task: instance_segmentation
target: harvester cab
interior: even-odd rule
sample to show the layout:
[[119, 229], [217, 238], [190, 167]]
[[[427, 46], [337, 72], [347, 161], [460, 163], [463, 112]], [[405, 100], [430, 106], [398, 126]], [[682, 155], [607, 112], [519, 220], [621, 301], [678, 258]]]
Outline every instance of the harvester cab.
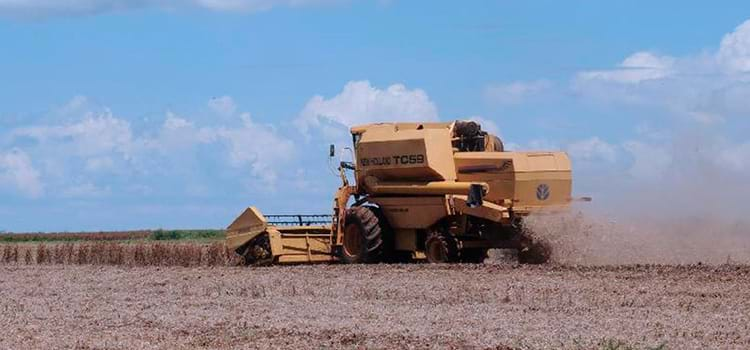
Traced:
[[[331, 220], [299, 220], [293, 223], [274, 221], [280, 216], [264, 216], [255, 208], [249, 208], [227, 228], [227, 245], [245, 258], [247, 263], [271, 263], [337, 261], [352, 263], [401, 262], [423, 258], [431, 262], [482, 262], [491, 248], [517, 249], [520, 262], [537, 263], [546, 261], [550, 249], [541, 242], [535, 240], [523, 226], [523, 218], [533, 213], [566, 209], [570, 203], [572, 182], [570, 160], [564, 152], [508, 152], [499, 138], [482, 130], [480, 125], [472, 121], [457, 121], [445, 123], [380, 123], [351, 127], [353, 145], [351, 162], [340, 159], [337, 170], [342, 183], [334, 195], [332, 214], [311, 216], [316, 219], [327, 218]], [[328, 154], [332, 159], [337, 152], [332, 145]], [[354, 182], [350, 183], [346, 172], [351, 171]]]

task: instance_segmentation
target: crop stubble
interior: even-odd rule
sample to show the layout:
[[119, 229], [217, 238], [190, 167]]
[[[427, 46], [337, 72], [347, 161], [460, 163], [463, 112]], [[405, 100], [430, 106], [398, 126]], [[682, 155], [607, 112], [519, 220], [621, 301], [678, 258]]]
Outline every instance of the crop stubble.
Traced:
[[655, 346], [666, 342], [667, 348], [750, 348], [750, 266], [656, 266], [652, 265], [611, 267], [520, 266], [500, 264], [442, 266], [417, 264], [409, 265], [328, 265], [252, 268], [230, 267], [139, 267], [79, 265], [0, 265], [0, 326], [4, 331], [0, 348], [314, 348], [403, 348], [592, 348], [615, 339], [637, 346]]

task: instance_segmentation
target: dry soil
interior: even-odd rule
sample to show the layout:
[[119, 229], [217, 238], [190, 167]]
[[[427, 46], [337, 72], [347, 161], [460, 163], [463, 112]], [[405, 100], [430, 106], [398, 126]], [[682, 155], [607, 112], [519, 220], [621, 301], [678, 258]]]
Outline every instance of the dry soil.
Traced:
[[251, 268], [245, 267], [143, 267], [72, 265], [0, 266], [0, 330], [0, 348], [25, 349], [71, 348], [98, 349], [162, 348], [167, 349], [220, 348], [567, 348], [577, 349], [615, 348], [619, 342], [638, 348], [719, 348], [750, 349], [750, 266], [641, 266], [613, 267], [517, 266], [512, 264], [444, 265], [411, 264], [362, 266], [332, 265]]

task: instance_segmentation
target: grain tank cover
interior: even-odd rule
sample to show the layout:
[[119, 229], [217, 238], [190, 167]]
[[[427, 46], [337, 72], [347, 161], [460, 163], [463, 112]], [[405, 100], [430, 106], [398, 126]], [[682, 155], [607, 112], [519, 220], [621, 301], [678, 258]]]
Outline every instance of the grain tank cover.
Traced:
[[355, 139], [357, 179], [358, 183], [364, 183], [364, 177], [372, 176], [382, 181], [451, 181], [456, 179], [456, 174], [451, 143], [452, 131], [452, 123], [384, 123], [359, 126], [351, 129]]

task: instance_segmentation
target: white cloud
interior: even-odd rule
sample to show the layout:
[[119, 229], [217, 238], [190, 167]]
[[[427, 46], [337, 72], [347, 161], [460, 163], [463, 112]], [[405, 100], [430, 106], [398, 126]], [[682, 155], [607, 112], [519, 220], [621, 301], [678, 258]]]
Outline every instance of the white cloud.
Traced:
[[89, 102], [87, 97], [82, 95], [76, 95], [64, 105], [60, 108], [58, 112], [63, 115], [78, 112], [80, 112], [81, 108], [85, 107]]
[[578, 79], [589, 80], [598, 80], [629, 84], [643, 82], [641, 81], [660, 79], [667, 77], [673, 73], [673, 67], [675, 62], [674, 58], [667, 56], [659, 56], [650, 52], [637, 52], [626, 58], [620, 64], [618, 69], [609, 70], [587, 71], [578, 74]]
[[[208, 144], [223, 144], [226, 148], [226, 154], [229, 165], [236, 168], [249, 167], [251, 174], [260, 178], [264, 184], [271, 185], [275, 183], [278, 176], [278, 168], [290, 160], [295, 155], [295, 145], [291, 140], [280, 135], [273, 126], [260, 124], [253, 121], [249, 113], [243, 113], [238, 117], [242, 124], [229, 126], [224, 125], [204, 127], [196, 127], [193, 123], [169, 111], [162, 128], [157, 138], [150, 140], [149, 144], [155, 149], [166, 155], [184, 152], [185, 149]], [[217, 113], [225, 112], [220, 108]], [[231, 101], [231, 96], [224, 100]]]
[[102, 197], [110, 194], [110, 188], [106, 187], [102, 188], [95, 185], [91, 183], [84, 183], [71, 186], [62, 190], [60, 194], [64, 197], [73, 198], [89, 198]]
[[574, 142], [568, 145], [567, 150], [572, 157], [575, 158], [588, 161], [598, 161], [602, 160], [609, 163], [614, 163], [616, 160], [616, 153], [617, 155], [616, 147], [597, 137], [592, 137], [590, 138]]
[[508, 140], [504, 140], [505, 151], [516, 151], [520, 152], [531, 151], [549, 151], [560, 150], [560, 147], [549, 139], [533, 139], [524, 143], [520, 143]]
[[243, 123], [242, 128], [221, 128], [216, 131], [217, 135], [228, 143], [230, 164], [236, 167], [250, 166], [252, 175], [257, 176], [267, 184], [275, 185], [278, 175], [278, 168], [290, 160], [295, 152], [295, 146], [293, 142], [279, 135], [273, 127], [253, 122], [248, 113], [241, 116]]
[[64, 125], [46, 125], [17, 128], [10, 133], [15, 137], [26, 137], [34, 139], [40, 143], [63, 147], [72, 153], [84, 157], [88, 157], [113, 153], [117, 153], [124, 157], [128, 157], [133, 144], [133, 138], [129, 123], [114, 116], [108, 109], [102, 114], [87, 113], [82, 120]]
[[[8, 132], [10, 145], [22, 145], [24, 149], [38, 165], [38, 178], [45, 183], [49, 194], [67, 197], [79, 197], [83, 188], [74, 188], [89, 182], [96, 183], [100, 179], [114, 180], [113, 176], [133, 176], [148, 169], [142, 166], [144, 161], [153, 159], [157, 156], [150, 138], [143, 136], [139, 137], [134, 134], [128, 121], [114, 115], [105, 108], [103, 112], [89, 112], [82, 110], [77, 113], [80, 117], [66, 117], [63, 122], [25, 126], [12, 129]], [[90, 108], [81, 105], [80, 109]], [[63, 109], [70, 112], [66, 105]]]
[[[80, 110], [78, 118], [65, 117], [64, 122], [24, 126], [12, 129], [0, 137], [9, 146], [23, 146], [24, 152], [17, 150], [0, 154], [0, 180], [31, 197], [39, 197], [46, 186], [50, 194], [69, 198], [102, 196], [110, 193], [110, 184], [124, 182], [131, 186], [142, 185], [137, 182], [155, 176], [182, 179], [192, 187], [201, 186], [199, 176], [192, 177], [197, 165], [206, 162], [205, 155], [209, 153], [212, 166], [222, 166], [237, 169], [259, 179], [251, 181], [260, 189], [272, 189], [279, 177], [279, 172], [295, 155], [295, 146], [291, 139], [281, 135], [274, 126], [261, 124], [252, 120], [248, 112], [230, 120], [213, 119], [210, 126], [198, 126], [195, 121], [168, 111], [162, 124], [135, 132], [128, 121], [115, 115], [106, 109], [98, 113], [84, 111], [89, 108], [86, 97], [80, 96], [60, 109], [68, 113], [71, 105]], [[236, 110], [232, 97], [225, 97], [216, 113], [227, 112], [228, 100]], [[31, 157], [40, 166], [37, 171], [31, 164]]]
[[718, 157], [720, 162], [735, 171], [742, 172], [750, 172], [750, 141], [742, 144], [731, 146], [719, 151]]
[[618, 104], [644, 106], [666, 110], [667, 115], [673, 115], [705, 124], [723, 123], [733, 119], [743, 119], [750, 113], [750, 105], [746, 103], [750, 95], [750, 32], [750, 21], [746, 21], [730, 33], [724, 36], [717, 50], [697, 52], [693, 54], [676, 57], [657, 54], [645, 51], [637, 52], [629, 56], [615, 68], [606, 70], [595, 70], [579, 72], [572, 81], [572, 89], [582, 97], [602, 101], [610, 105]]
[[100, 157], [93, 157], [86, 160], [85, 169], [91, 172], [99, 172], [113, 169], [115, 166], [115, 162], [112, 157], [106, 156], [102, 156]]
[[208, 9], [218, 11], [231, 11], [254, 12], [268, 10], [276, 6], [285, 6], [296, 7], [314, 4], [329, 3], [334, 1], [316, 0], [193, 0], [192, 2], [197, 6]]
[[720, 47], [717, 54], [717, 58], [721, 64], [725, 66], [729, 70], [741, 72], [750, 72], [750, 19], [740, 25], [731, 33], [725, 35], [721, 41]]
[[97, 0], [0, 0], [0, 14], [9, 15], [34, 16], [64, 15], [90, 14], [94, 13], [107, 12], [141, 7], [143, 3], [126, 0], [105, 0], [101, 1]]
[[[238, 118], [241, 124], [237, 125], [219, 125], [203, 127], [198, 127], [192, 122], [169, 111], [158, 136], [145, 142], [153, 149], [166, 156], [183, 153], [187, 150], [198, 146], [216, 144], [224, 146], [225, 155], [229, 165], [236, 168], [249, 167], [252, 175], [260, 178], [265, 185], [273, 185], [277, 181], [279, 168], [283, 166], [295, 156], [295, 145], [290, 139], [279, 134], [274, 126], [260, 124], [253, 121], [249, 113], [241, 113]], [[217, 114], [226, 110], [218, 109]], [[224, 100], [231, 101], [231, 96]]]
[[0, 187], [5, 187], [9, 185], [29, 197], [38, 197], [42, 195], [44, 191], [44, 187], [41, 181], [39, 172], [33, 166], [30, 157], [24, 152], [18, 149], [14, 149], [8, 152], [0, 153]]
[[196, 127], [194, 123], [168, 110], [165, 120], [159, 133], [156, 137], [142, 142], [149, 148], [157, 150], [163, 154], [169, 154], [173, 152], [179, 152], [199, 144], [208, 144], [216, 141], [217, 137], [215, 128], [209, 127]]
[[187, 120], [178, 116], [172, 112], [168, 111], [163, 127], [166, 130], [179, 130], [187, 128], [192, 128], [194, 124]]
[[183, 0], [55, 0], [0, 0], [0, 15], [32, 17], [77, 15], [87, 15], [130, 10], [142, 8], [176, 9], [183, 8], [196, 8], [214, 11], [237, 12], [255, 12], [268, 10], [278, 6], [297, 7], [311, 5], [341, 2], [344, 0]]
[[296, 122], [305, 131], [311, 126], [320, 127], [328, 123], [332, 123], [349, 127], [355, 125], [377, 122], [394, 121], [433, 121], [438, 119], [438, 113], [435, 105], [424, 91], [420, 89], [411, 90], [401, 84], [394, 84], [384, 89], [371, 86], [369, 81], [351, 81], [344, 86], [341, 93], [329, 99], [319, 95], [310, 99], [305, 106]]
[[723, 116], [716, 112], [697, 110], [689, 110], [684, 112], [684, 114], [690, 117], [694, 120], [706, 124], [711, 124], [724, 121], [725, 120]]
[[487, 86], [484, 91], [484, 95], [487, 100], [491, 102], [503, 104], [517, 104], [522, 102], [529, 97], [549, 89], [552, 87], [552, 83], [547, 80], [535, 80], [533, 81], [517, 81], [506, 84], [495, 84]]
[[208, 105], [213, 111], [222, 115], [227, 116], [232, 115], [236, 111], [237, 107], [232, 97], [228, 96], [223, 96], [219, 97], [216, 97], [209, 100]]

